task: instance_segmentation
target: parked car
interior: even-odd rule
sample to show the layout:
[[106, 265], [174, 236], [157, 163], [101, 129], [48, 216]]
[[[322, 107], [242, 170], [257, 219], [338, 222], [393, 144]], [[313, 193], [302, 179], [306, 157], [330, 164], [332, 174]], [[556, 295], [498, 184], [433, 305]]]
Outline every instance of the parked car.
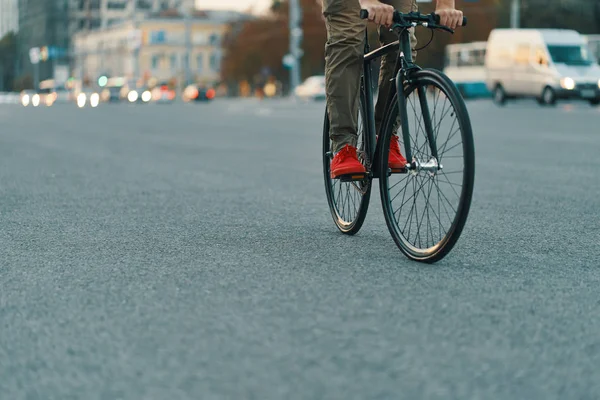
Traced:
[[73, 96], [72, 92], [68, 90], [63, 87], [57, 87], [59, 88], [55, 88], [54, 93], [55, 94], [54, 103], [66, 103], [70, 102], [73, 98]]
[[141, 86], [137, 87], [133, 85], [129, 90], [127, 96], [127, 100], [131, 103], [142, 103], [142, 104], [150, 102], [152, 99], [152, 94], [149, 88], [145, 86]]
[[77, 94], [76, 101], [78, 108], [83, 108], [87, 106], [94, 108], [98, 106], [101, 100], [100, 94], [96, 91], [89, 89], [84, 89]]
[[184, 101], [209, 101], [214, 99], [216, 95], [216, 92], [214, 88], [209, 87], [202, 85], [197, 85], [193, 84], [187, 86], [183, 92], [182, 97]]
[[161, 82], [151, 90], [152, 96], [152, 100], [158, 103], [170, 103], [174, 101], [176, 96], [175, 90], [166, 82]]
[[[20, 92], [20, 102], [23, 106], [28, 107], [26, 106], [32, 105], [36, 107], [40, 104], [40, 101], [39, 96], [36, 91], [32, 90], [24, 90]], [[33, 101], [34, 97], [36, 98], [35, 102]]]
[[559, 99], [583, 99], [594, 105], [600, 104], [600, 67], [591, 57], [588, 46], [582, 36], [573, 30], [537, 29], [495, 29], [490, 34], [488, 41], [485, 64], [486, 72], [486, 84], [497, 104], [504, 104], [508, 98], [536, 98], [542, 105], [552, 105]]
[[325, 87], [325, 76], [311, 76], [295, 89], [295, 95], [301, 99], [310, 100], [326, 100]]
[[103, 102], [119, 102], [125, 99], [123, 92], [127, 89], [124, 89], [123, 84], [114, 84], [112, 85], [106, 85], [100, 93], [102, 103]]

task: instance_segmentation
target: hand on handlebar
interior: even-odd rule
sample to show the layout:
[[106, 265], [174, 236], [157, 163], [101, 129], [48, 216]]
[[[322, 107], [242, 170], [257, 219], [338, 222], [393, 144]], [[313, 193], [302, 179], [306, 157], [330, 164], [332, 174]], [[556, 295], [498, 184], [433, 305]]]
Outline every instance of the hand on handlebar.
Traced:
[[438, 3], [438, 8], [436, 8], [435, 13], [439, 18], [439, 25], [446, 26], [454, 30], [457, 27], [463, 25], [463, 12], [450, 7], [445, 7]]
[[361, 8], [368, 11], [368, 19], [378, 25], [383, 25], [389, 28], [393, 23], [394, 7], [380, 2], [376, 0], [359, 0]]
[[[435, 13], [427, 14], [421, 14], [417, 12], [412, 12], [404, 14], [397, 11], [393, 11], [392, 16], [392, 22], [398, 25], [393, 25], [403, 28], [408, 28], [414, 26], [421, 25], [426, 26], [432, 29], [439, 29], [454, 33], [454, 29], [442, 23], [441, 16]], [[442, 11], [445, 15], [447, 20], [449, 15], [451, 18], [449, 23], [454, 23], [452, 19], [456, 17], [458, 22], [455, 26], [467, 26], [467, 18], [463, 16], [462, 12], [454, 9], [443, 9]], [[366, 9], [361, 9], [360, 14], [360, 19], [368, 19], [373, 21], [377, 21], [377, 18], [373, 18], [369, 11]], [[365, 2], [375, 0], [361, 0]]]

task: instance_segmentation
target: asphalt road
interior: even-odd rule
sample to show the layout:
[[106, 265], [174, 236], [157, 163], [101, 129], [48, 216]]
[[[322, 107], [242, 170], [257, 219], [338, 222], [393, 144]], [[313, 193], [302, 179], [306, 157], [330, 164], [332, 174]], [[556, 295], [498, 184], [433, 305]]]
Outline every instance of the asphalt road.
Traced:
[[459, 243], [448, 257], [433, 267], [410, 262], [398, 251], [385, 226], [376, 188], [364, 228], [353, 238], [338, 233], [331, 220], [323, 187], [320, 152], [323, 105], [224, 100], [202, 105], [107, 106], [80, 110], [69, 104], [37, 109], [8, 105], [0, 106], [0, 399], [319, 399], [592, 399], [600, 397], [600, 172], [600, 109], [583, 104], [561, 105], [554, 109], [541, 108], [532, 102], [520, 102], [500, 109], [485, 101], [468, 103], [476, 136], [477, 175], [471, 215]]

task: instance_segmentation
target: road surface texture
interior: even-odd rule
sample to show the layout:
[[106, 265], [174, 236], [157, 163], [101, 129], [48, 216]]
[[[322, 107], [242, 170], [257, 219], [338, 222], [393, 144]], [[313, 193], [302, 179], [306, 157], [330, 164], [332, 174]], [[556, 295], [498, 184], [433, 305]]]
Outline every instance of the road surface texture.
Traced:
[[468, 102], [475, 133], [477, 173], [471, 214], [461, 239], [449, 256], [434, 266], [409, 262], [394, 245], [382, 216], [377, 187], [363, 230], [353, 238], [339, 234], [330, 217], [324, 190], [320, 155], [323, 103], [219, 100], [209, 104], [142, 105], [102, 105], [94, 110], [67, 105], [36, 109], [4, 104], [0, 111], [0, 399], [435, 399], [591, 399], [600, 397], [600, 127], [600, 109], [577, 103], [542, 109], [534, 102], [513, 103], [501, 109], [486, 101]]

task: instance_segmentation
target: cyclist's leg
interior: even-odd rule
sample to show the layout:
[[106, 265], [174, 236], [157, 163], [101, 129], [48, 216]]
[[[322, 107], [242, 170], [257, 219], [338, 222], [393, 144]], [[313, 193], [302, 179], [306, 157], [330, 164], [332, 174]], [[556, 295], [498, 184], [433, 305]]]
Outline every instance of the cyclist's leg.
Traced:
[[[397, 57], [397, 52], [392, 52], [382, 57], [379, 79], [379, 90], [375, 110], [375, 114], [376, 132], [379, 132], [380, 126], [384, 117], [386, 103], [391, 85], [396, 83], [390, 81], [393, 77], [394, 70]], [[416, 0], [382, 0], [382, 2], [392, 5], [396, 10], [405, 13], [418, 10]], [[381, 45], [388, 44], [399, 39], [395, 33], [391, 32], [383, 26], [379, 28], [379, 38]], [[414, 32], [414, 28], [410, 28], [410, 35], [413, 61], [416, 57], [416, 51], [415, 51], [417, 40]]]
[[325, 71], [327, 106], [330, 120], [332, 147], [333, 152], [337, 152], [347, 144], [356, 147], [357, 135], [357, 120], [358, 116], [360, 75], [363, 63], [364, 35], [366, 24], [360, 17], [360, 6], [357, 0], [323, 0], [323, 12], [326, 20], [327, 36], [325, 51]]

